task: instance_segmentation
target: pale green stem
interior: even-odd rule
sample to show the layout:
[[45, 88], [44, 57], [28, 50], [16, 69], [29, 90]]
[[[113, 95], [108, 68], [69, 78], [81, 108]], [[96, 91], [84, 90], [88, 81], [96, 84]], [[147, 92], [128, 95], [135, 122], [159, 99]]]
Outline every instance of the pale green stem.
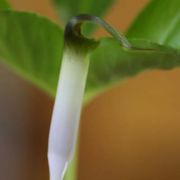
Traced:
[[[76, 144], [78, 133], [79, 123], [84, 93], [88, 70], [89, 64], [89, 53], [96, 47], [98, 43], [96, 41], [85, 38], [81, 33], [80, 27], [83, 22], [88, 21], [98, 24], [105, 28], [114, 37], [126, 48], [131, 48], [131, 45], [125, 37], [121, 34], [116, 31], [109, 25], [98, 17], [86, 15], [81, 15], [75, 17], [70, 20], [66, 27], [65, 32], [65, 45], [61, 68], [56, 98], [53, 112], [51, 125], [49, 139], [48, 157], [49, 165], [50, 176], [50, 180], [63, 180], [66, 169], [69, 163], [72, 160]], [[69, 180], [72, 180], [70, 176]]]
[[89, 59], [88, 56], [82, 53], [78, 53], [75, 51], [67, 47], [64, 52], [58, 87], [57, 94], [54, 107], [50, 132], [49, 141], [48, 158], [49, 162], [50, 176], [50, 180], [62, 180], [64, 175], [65, 170], [68, 164], [72, 159], [76, 143], [77, 136], [79, 124], [80, 115], [84, 92], [87, 75], [89, 63]]

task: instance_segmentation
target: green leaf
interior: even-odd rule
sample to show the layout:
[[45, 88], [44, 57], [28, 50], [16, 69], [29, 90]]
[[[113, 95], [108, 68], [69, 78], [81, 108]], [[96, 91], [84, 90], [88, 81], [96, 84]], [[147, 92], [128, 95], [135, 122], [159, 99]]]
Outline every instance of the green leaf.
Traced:
[[63, 32], [58, 26], [51, 22], [47, 19], [43, 17], [38, 16], [34, 14], [21, 12], [5, 11], [0, 11], [0, 22], [1, 26], [0, 31], [0, 60], [9, 66], [15, 71], [23, 77], [32, 82], [36, 85], [47, 91], [51, 94], [55, 95], [56, 86], [60, 64], [60, 60], [62, 55], [63, 45]]
[[[23, 77], [29, 80], [52, 95], [55, 95], [63, 47], [63, 32], [59, 27], [45, 18], [30, 13], [26, 13], [9, 11], [0, 12], [0, 20], [1, 24], [0, 33], [0, 58], [4, 63], [8, 65]], [[162, 46], [141, 40], [133, 40], [132, 43], [134, 46], [148, 49], [155, 49], [153, 50], [130, 50], [122, 48], [117, 41], [111, 38], [106, 38], [101, 40], [99, 46], [91, 55], [91, 61], [87, 84], [86, 97], [92, 94], [96, 95], [97, 91], [104, 89], [113, 84], [127, 77], [132, 76], [144, 70], [159, 69], [169, 69], [178, 66], [180, 61], [179, 51], [175, 49]]]
[[0, 10], [3, 9], [9, 9], [10, 7], [9, 3], [5, 0], [0, 0]]
[[[0, 11], [0, 22], [1, 26], [0, 31], [0, 60], [7, 65], [13, 70], [24, 78], [32, 82], [36, 85], [44, 90], [54, 96], [55, 95], [56, 87], [60, 65], [60, 60], [62, 55], [63, 43], [63, 33], [61, 29], [56, 25], [45, 18], [36, 15], [31, 13], [18, 12], [8, 11]], [[72, 180], [76, 178], [76, 159], [74, 159], [68, 169], [67, 174], [66, 180]]]
[[145, 70], [162, 69], [167, 70], [175, 67], [180, 66], [180, 51], [169, 47], [162, 46], [157, 44], [142, 40], [131, 40], [131, 42], [135, 47], [147, 49], [148, 50], [134, 50], [126, 49], [122, 48], [116, 40], [110, 38], [106, 38], [101, 40], [99, 47], [92, 53], [89, 72], [88, 77], [86, 93], [86, 97], [88, 100], [94, 96], [100, 91], [113, 85], [119, 83], [122, 79], [133, 76]]
[[129, 30], [127, 34], [128, 38], [138, 38], [150, 40], [150, 41], [165, 45], [172, 46], [172, 47], [180, 49], [180, 0], [152, 0], [149, 4], [140, 14], [134, 23]]
[[[56, 6], [56, 8], [60, 17], [66, 25], [67, 22], [70, 18], [79, 14], [85, 13], [86, 14], [90, 14], [102, 17], [115, 1], [116, 0], [53, 0]], [[86, 33], [90, 33], [93, 29], [95, 27], [91, 26], [87, 26], [85, 32]]]

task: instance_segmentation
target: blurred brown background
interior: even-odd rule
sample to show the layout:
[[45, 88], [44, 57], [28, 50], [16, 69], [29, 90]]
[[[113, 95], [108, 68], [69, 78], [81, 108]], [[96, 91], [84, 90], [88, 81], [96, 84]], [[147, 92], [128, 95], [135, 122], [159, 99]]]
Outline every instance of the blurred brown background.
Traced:
[[[176, 69], [169, 71], [156, 71], [143, 73], [127, 81], [105, 93], [84, 108], [82, 116], [80, 138], [81, 138], [80, 145], [78, 180], [176, 180], [180, 180], [180, 114], [179, 110], [180, 104], [180, 70]], [[0, 180], [48, 180], [48, 170], [46, 157], [48, 132], [53, 101], [46, 95], [9, 71], [1, 65], [0, 70]], [[123, 31], [127, 28], [135, 16], [145, 4], [149, 0], [119, 0], [108, 13], [105, 19], [118, 29]], [[48, 0], [9, 0], [16, 9], [35, 11], [57, 21], [57, 17], [53, 10], [52, 6]], [[101, 29], [97, 34], [102, 35]]]

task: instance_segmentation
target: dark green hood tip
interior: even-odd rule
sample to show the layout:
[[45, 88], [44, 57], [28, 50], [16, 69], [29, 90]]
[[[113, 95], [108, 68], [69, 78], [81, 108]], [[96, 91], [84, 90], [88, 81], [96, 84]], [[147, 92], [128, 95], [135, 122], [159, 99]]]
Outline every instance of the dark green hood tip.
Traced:
[[93, 39], [89, 39], [82, 35], [81, 30], [81, 26], [84, 24], [82, 23], [88, 22], [96, 24], [101, 26], [102, 27], [114, 37], [124, 48], [126, 48], [130, 49], [131, 47], [131, 45], [125, 36], [117, 31], [113, 28], [110, 25], [100, 18], [96, 16], [85, 14], [80, 14], [80, 15], [72, 17], [67, 24], [65, 28], [64, 38], [65, 42], [65, 47], [71, 48], [81, 53], [88, 53], [88, 52], [93, 50], [94, 49], [98, 46], [99, 42]]

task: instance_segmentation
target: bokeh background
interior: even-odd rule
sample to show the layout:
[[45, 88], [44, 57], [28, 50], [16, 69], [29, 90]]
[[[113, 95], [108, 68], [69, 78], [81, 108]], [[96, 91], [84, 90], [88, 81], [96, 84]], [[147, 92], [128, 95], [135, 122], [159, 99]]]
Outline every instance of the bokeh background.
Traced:
[[[145, 72], [124, 82], [99, 96], [83, 109], [81, 122], [79, 159], [78, 170], [78, 180], [180, 180], [180, 120], [180, 69], [175, 69], [170, 71], [157, 71]], [[47, 140], [52, 108], [53, 100], [45, 94], [20, 78], [10, 71], [5, 66], [0, 65], [0, 180], [48, 180], [48, 169], [46, 156], [47, 148]], [[111, 24], [121, 31], [125, 31], [137, 14], [149, 0], [117, 0], [117, 2], [107, 13], [106, 20]], [[49, 17], [57, 22], [57, 16], [49, 0], [9, 0], [16, 9], [23, 10], [34, 11]], [[100, 29], [95, 35], [101, 36], [106, 33]]]

